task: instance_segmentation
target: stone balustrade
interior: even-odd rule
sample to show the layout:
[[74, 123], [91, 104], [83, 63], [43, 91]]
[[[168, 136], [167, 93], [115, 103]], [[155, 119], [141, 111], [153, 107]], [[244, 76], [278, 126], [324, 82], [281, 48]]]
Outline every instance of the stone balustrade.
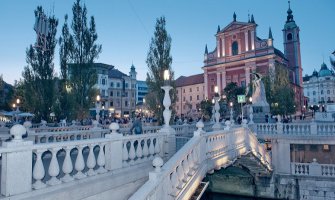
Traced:
[[298, 163], [292, 162], [291, 165], [291, 173], [292, 175], [303, 176], [309, 176], [326, 177], [335, 178], [335, 165], [333, 164], [321, 164], [317, 163], [315, 160], [311, 163]]
[[[65, 140], [60, 138], [58, 142], [40, 143], [35, 144], [29, 140], [23, 140], [22, 137], [26, 132], [26, 128], [21, 125], [14, 125], [11, 129], [12, 140], [4, 143], [0, 149], [0, 153], [2, 157], [1, 174], [1, 194], [5, 196], [11, 196], [63, 184], [70, 182], [104, 173], [113, 172], [115, 169], [119, 171], [130, 166], [138, 165], [150, 162], [158, 155], [166, 159], [172, 156], [167, 154], [171, 144], [169, 143], [170, 139], [174, 134], [170, 136], [168, 132], [140, 134], [141, 135], [124, 135], [117, 132], [119, 128], [118, 124], [110, 124], [110, 131], [100, 130], [94, 130], [98, 133], [104, 133], [105, 137], [91, 138], [84, 140], [71, 140], [70, 136]], [[55, 132], [49, 134], [54, 136]], [[92, 129], [89, 133], [93, 134]]]
[[256, 133], [257, 131], [257, 136], [261, 138], [276, 138], [280, 137], [305, 136], [334, 136], [335, 134], [335, 123], [331, 123], [319, 122], [312, 121], [308, 123], [307, 122], [299, 123], [259, 123], [251, 125], [251, 128], [255, 130]]
[[208, 132], [207, 133], [203, 131], [204, 124], [198, 121], [197, 126], [198, 130], [194, 131], [194, 136], [170, 159], [164, 164], [160, 162], [154, 162], [155, 170], [149, 174], [149, 179], [129, 200], [160, 199], [189, 199], [207, 172], [227, 166], [231, 164], [233, 160], [244, 154], [251, 152], [270, 170], [272, 170], [270, 164], [271, 162], [269, 154], [265, 151], [264, 147], [258, 143], [256, 136], [248, 128], [238, 128]]

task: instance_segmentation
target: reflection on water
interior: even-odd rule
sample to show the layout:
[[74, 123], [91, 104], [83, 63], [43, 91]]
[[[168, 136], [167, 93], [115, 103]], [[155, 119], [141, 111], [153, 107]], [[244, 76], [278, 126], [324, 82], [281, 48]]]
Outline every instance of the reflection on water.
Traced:
[[266, 198], [250, 197], [234, 195], [218, 193], [209, 192], [205, 192], [203, 196], [202, 195], [201, 200], [272, 200], [268, 198]]

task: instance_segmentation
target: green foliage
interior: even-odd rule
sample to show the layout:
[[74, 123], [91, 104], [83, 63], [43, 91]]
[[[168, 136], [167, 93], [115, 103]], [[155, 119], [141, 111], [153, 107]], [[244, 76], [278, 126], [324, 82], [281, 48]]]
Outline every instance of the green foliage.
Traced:
[[12, 86], [8, 84], [3, 81], [3, 77], [4, 76], [0, 75], [0, 110], [9, 110], [11, 109], [10, 104], [13, 97], [14, 91]]
[[232, 82], [228, 84], [227, 85], [224, 89], [222, 93], [226, 95], [228, 105], [231, 101], [233, 104], [233, 110], [236, 112], [234, 113], [239, 113], [241, 112], [241, 108], [237, 101], [237, 95], [244, 95], [246, 91], [245, 92], [245, 87], [239, 87], [236, 82]]
[[[164, 92], [161, 88], [164, 84], [164, 70], [170, 70], [171, 87], [175, 88], [174, 79], [174, 73], [171, 67], [172, 62], [172, 58], [170, 54], [171, 44], [171, 37], [167, 32], [165, 26], [166, 22], [164, 17], [159, 17], [156, 22], [154, 36], [151, 40], [150, 47], [147, 56], [146, 62], [148, 66], [148, 70], [147, 77], [146, 81], [148, 86], [148, 93], [149, 93], [146, 97], [146, 103], [151, 111], [156, 114], [155, 115], [161, 125], [163, 121], [162, 116], [164, 107], [162, 103], [164, 96]], [[171, 100], [172, 104], [173, 109], [176, 99], [176, 93], [174, 88], [170, 92], [172, 96]]]
[[[89, 24], [87, 22], [87, 9], [85, 3], [82, 7], [80, 0], [77, 0], [73, 5], [72, 9], [73, 13], [73, 17], [71, 26], [72, 34], [68, 26], [67, 20], [68, 18], [66, 14], [65, 18], [65, 22], [62, 29], [62, 35], [59, 40], [60, 48], [61, 78], [59, 89], [61, 94], [60, 98], [61, 106], [60, 110], [66, 111], [61, 114], [72, 119], [72, 117], [82, 119], [88, 116], [90, 105], [98, 91], [93, 87], [97, 82], [97, 74], [92, 65], [102, 51], [102, 46], [96, 43], [98, 38], [94, 17], [91, 16]], [[71, 92], [66, 90], [70, 88]]]
[[[53, 61], [56, 44], [55, 36], [57, 31], [58, 21], [54, 16], [48, 17], [48, 19], [50, 32], [46, 37], [45, 49], [38, 46], [43, 46], [40, 40], [35, 48], [32, 44], [26, 51], [26, 59], [27, 63], [22, 74], [23, 78], [23, 83], [20, 83], [19, 88], [21, 88], [23, 105], [27, 110], [33, 112], [36, 120], [44, 119], [47, 120], [51, 111], [51, 107], [53, 103], [55, 94], [54, 85], [54, 65]], [[45, 14], [41, 6], [38, 6], [35, 12], [35, 16]]]
[[264, 84], [267, 100], [270, 106], [271, 114], [276, 115], [287, 115], [295, 113], [295, 109], [294, 92], [290, 85], [289, 76], [288, 70], [283, 65], [276, 63], [275, 66], [275, 73], [265, 77], [264, 76], [262, 80]]
[[200, 102], [200, 106], [202, 114], [207, 120], [211, 118], [212, 114], [213, 103], [212, 105], [211, 101], [207, 100], [203, 100]]

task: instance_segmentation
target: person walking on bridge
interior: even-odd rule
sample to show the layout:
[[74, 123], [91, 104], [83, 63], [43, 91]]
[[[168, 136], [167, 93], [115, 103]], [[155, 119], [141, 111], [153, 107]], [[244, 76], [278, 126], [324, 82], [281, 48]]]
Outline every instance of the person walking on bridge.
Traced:
[[134, 121], [132, 126], [130, 130], [131, 134], [133, 134], [133, 129], [134, 131], [134, 133], [137, 134], [141, 134], [142, 132], [142, 126], [141, 117], [138, 115], [135, 121]]

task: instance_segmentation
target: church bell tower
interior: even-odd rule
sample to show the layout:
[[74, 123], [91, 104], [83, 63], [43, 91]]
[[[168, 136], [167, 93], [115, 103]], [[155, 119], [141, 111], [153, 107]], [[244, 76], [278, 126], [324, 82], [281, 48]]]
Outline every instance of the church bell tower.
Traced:
[[299, 33], [300, 29], [299, 28], [296, 24], [293, 17], [292, 11], [290, 7], [290, 0], [289, 3], [289, 7], [287, 13], [287, 19], [283, 29], [284, 53], [286, 57], [288, 60], [288, 65], [290, 69], [294, 72], [293, 76], [290, 77], [295, 84], [301, 87], [302, 87], [303, 84], [302, 75], [301, 55], [300, 50], [300, 42]]

